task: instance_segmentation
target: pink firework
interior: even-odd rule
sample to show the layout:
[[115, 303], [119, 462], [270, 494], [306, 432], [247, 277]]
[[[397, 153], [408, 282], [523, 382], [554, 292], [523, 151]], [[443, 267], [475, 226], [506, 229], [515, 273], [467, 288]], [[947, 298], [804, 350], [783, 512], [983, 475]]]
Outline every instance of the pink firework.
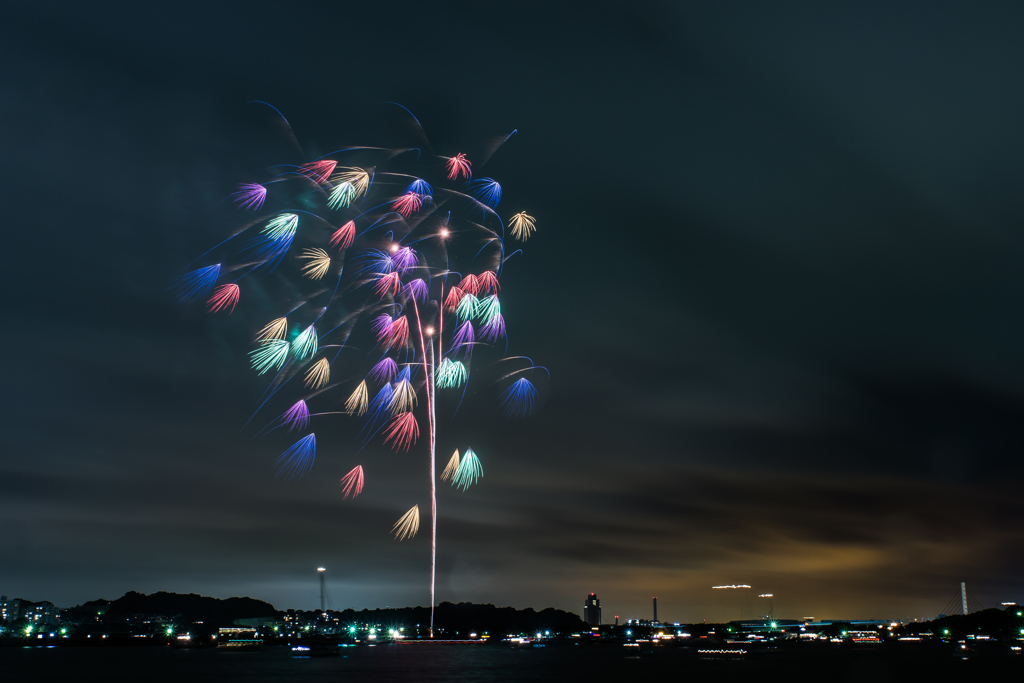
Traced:
[[487, 294], [492, 292], [497, 293], [500, 287], [495, 271], [486, 271], [478, 276], [477, 279], [479, 286], [479, 294]]
[[362, 492], [364, 483], [364, 478], [362, 466], [357, 466], [344, 476], [340, 481], [343, 491], [343, 498], [347, 499], [351, 496], [353, 499]]
[[236, 192], [231, 195], [242, 209], [259, 210], [262, 206], [267, 195], [267, 188], [259, 184], [251, 183], [253, 184], [242, 184]]
[[335, 231], [331, 236], [329, 240], [329, 244], [334, 247], [341, 249], [346, 249], [352, 245], [355, 235], [355, 228], [354, 221], [350, 220]]
[[217, 312], [225, 309], [229, 309], [229, 314], [233, 311], [240, 297], [240, 287], [236, 284], [226, 284], [218, 286], [210, 297], [207, 302], [207, 308], [210, 313]]
[[449, 159], [447, 163], [448, 177], [451, 180], [455, 180], [461, 177], [467, 180], [471, 178], [472, 174], [472, 166], [463, 153], [460, 153]]
[[392, 447], [397, 451], [408, 451], [410, 446], [415, 443], [419, 435], [419, 431], [418, 424], [412, 412], [404, 412], [395, 417], [385, 430], [385, 434], [384, 443], [392, 442]]
[[400, 290], [402, 285], [398, 271], [380, 275], [373, 290], [381, 297], [391, 294], [393, 296], [397, 294]]
[[466, 293], [472, 294], [475, 296], [479, 294], [480, 286], [477, 276], [470, 274], [463, 278], [459, 285], [462, 291]]
[[394, 321], [391, 330], [389, 342], [389, 348], [405, 347], [408, 342], [409, 329], [408, 320], [404, 315]]
[[421, 209], [423, 204], [423, 200], [421, 196], [414, 192], [409, 192], [396, 200], [393, 204], [392, 208], [401, 215], [407, 218], [417, 211]]
[[320, 160], [301, 165], [298, 172], [317, 183], [325, 183], [337, 166], [337, 162], [333, 160]]
[[446, 297], [444, 303], [445, 307], [451, 310], [455, 309], [465, 294], [461, 288], [457, 286], [453, 286]]

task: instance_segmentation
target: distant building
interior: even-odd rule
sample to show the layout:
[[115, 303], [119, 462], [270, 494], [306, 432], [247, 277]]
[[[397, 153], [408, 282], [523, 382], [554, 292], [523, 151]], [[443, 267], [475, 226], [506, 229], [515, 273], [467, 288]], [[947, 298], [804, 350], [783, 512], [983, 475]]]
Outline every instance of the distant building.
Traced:
[[5, 595], [0, 598], [0, 621], [13, 622], [20, 619], [23, 600], [19, 599], [10, 599]]
[[56, 622], [58, 611], [50, 601], [43, 601], [36, 603], [22, 599], [9, 599], [4, 595], [0, 599], [0, 621], [13, 622], [23, 619], [30, 624], [44, 625]]
[[32, 624], [45, 625], [56, 623], [59, 610], [55, 607], [53, 603], [48, 601], [43, 601], [36, 603], [26, 603], [23, 602], [22, 616]]
[[601, 626], [601, 611], [600, 602], [595, 593], [590, 593], [586, 599], [583, 616], [584, 621], [593, 626]]

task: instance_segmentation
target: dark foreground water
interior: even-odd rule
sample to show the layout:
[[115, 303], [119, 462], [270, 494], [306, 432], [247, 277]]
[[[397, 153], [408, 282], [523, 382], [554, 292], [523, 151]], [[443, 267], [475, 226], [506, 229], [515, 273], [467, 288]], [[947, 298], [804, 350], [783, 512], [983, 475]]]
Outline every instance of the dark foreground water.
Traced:
[[963, 659], [948, 654], [907, 651], [828, 649], [762, 653], [739, 660], [708, 659], [687, 648], [663, 648], [642, 656], [611, 645], [554, 645], [541, 649], [517, 650], [501, 645], [410, 644], [347, 648], [340, 657], [298, 658], [287, 648], [270, 648], [257, 652], [234, 652], [143, 647], [116, 647], [0, 648], [0, 680], [41, 682], [128, 681], [191, 683], [214, 681], [257, 683], [273, 681], [319, 682], [366, 681], [375, 683], [451, 681], [455, 682], [554, 681], [638, 681], [655, 677], [663, 681], [698, 680], [713, 681], [798, 680], [803, 676], [827, 677], [829, 681], [869, 682], [932, 680], [985, 681], [996, 675], [1020, 676], [1024, 671], [1024, 657], [986, 656]]

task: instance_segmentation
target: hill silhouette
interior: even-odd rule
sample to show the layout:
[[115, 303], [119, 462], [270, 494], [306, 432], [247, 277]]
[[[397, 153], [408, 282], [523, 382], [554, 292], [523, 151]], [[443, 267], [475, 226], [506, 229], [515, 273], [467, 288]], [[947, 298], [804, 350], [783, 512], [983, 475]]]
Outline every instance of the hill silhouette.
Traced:
[[191, 622], [200, 621], [210, 625], [230, 625], [235, 620], [257, 618], [278, 619], [279, 612], [270, 603], [246, 597], [232, 597], [225, 600], [193, 594], [180, 594], [165, 592], [159, 592], [149, 595], [131, 591], [108, 604], [107, 615], [131, 615], [135, 614], [158, 615], [177, 618]]

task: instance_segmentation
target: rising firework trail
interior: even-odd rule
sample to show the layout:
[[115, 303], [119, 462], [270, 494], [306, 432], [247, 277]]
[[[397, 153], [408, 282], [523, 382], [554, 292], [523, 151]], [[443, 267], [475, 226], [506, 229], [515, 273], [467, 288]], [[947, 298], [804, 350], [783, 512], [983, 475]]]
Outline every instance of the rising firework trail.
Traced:
[[[169, 285], [171, 293], [181, 303], [204, 303], [209, 314], [259, 320], [250, 329], [252, 344], [247, 350], [253, 370], [268, 382], [255, 414], [265, 420], [258, 436], [293, 439], [273, 464], [283, 482], [308, 474], [314, 466], [318, 442], [311, 429], [325, 419], [351, 419], [361, 423], [351, 451], [352, 457], [372, 440], [425, 459], [429, 476], [431, 553], [431, 629], [433, 624], [437, 544], [437, 471], [438, 418], [454, 417], [476, 372], [485, 376], [479, 392], [490, 392], [496, 409], [510, 418], [527, 418], [537, 407], [548, 372], [523, 356], [500, 357], [508, 347], [499, 283], [508, 257], [505, 238], [523, 243], [537, 231], [537, 220], [523, 211], [502, 219], [502, 200], [516, 193], [490, 177], [475, 177], [497, 150], [493, 147], [478, 158], [464, 152], [435, 156], [418, 121], [412, 120], [417, 146], [388, 148], [349, 145], [315, 159], [288, 159], [239, 185], [231, 195], [239, 220], [227, 237]], [[463, 446], [448, 462], [441, 478], [462, 491], [479, 482], [485, 470], [474, 449]], [[348, 462], [349, 471], [340, 478], [342, 499], [355, 499], [365, 489], [364, 467]], [[420, 527], [420, 507], [414, 503], [391, 528], [398, 541], [415, 537]], [[284, 122], [290, 141], [297, 139], [284, 118]]]

